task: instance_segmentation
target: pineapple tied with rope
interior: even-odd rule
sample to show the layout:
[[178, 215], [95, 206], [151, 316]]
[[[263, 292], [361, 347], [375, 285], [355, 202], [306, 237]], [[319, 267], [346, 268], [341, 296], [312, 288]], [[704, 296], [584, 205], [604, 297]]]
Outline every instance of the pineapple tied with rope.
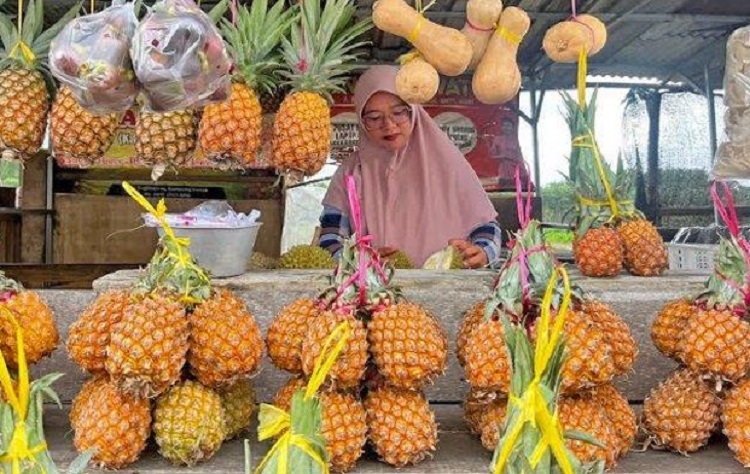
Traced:
[[595, 137], [594, 124], [596, 109], [596, 91], [588, 104], [586, 98], [586, 49], [582, 48], [579, 59], [578, 94], [577, 102], [570, 94], [563, 93], [567, 120], [572, 138], [572, 149], [570, 154], [568, 179], [574, 189], [576, 198], [575, 212], [576, 216], [575, 225], [574, 256], [579, 269], [585, 276], [600, 277], [610, 277], [618, 275], [623, 267], [634, 276], [660, 276], [668, 266], [668, 254], [662, 238], [655, 226], [636, 208], [633, 200], [634, 192], [634, 182], [632, 170], [626, 170], [620, 157], [614, 171], [602, 156]]
[[[42, 420], [44, 397], [48, 398], [59, 405], [60, 401], [51, 387], [63, 374], [49, 374], [33, 382], [29, 381], [29, 374], [25, 351], [23, 331], [7, 308], [0, 307], [0, 314], [11, 321], [15, 329], [16, 346], [17, 350], [16, 355], [18, 370], [16, 380], [12, 379], [4, 356], [0, 352], [0, 383], [3, 393], [3, 401], [0, 405], [0, 466], [5, 473], [14, 474], [53, 474], [59, 472], [52, 459], [46, 443]], [[76, 474], [84, 472], [94, 452], [84, 452], [72, 462], [67, 470], [68, 474]]]
[[50, 105], [50, 98], [56, 91], [55, 85], [48, 68], [47, 60], [52, 40], [70, 20], [74, 18], [82, 6], [78, 2], [47, 30], [43, 30], [44, 18], [43, 0], [30, 0], [25, 6], [23, 0], [19, 0], [16, 26], [7, 14], [0, 14], [0, 38], [3, 48], [0, 58], [0, 108], [4, 117], [0, 124], [0, 149], [11, 151], [16, 159], [28, 159], [41, 148], [47, 124], [47, 116]]

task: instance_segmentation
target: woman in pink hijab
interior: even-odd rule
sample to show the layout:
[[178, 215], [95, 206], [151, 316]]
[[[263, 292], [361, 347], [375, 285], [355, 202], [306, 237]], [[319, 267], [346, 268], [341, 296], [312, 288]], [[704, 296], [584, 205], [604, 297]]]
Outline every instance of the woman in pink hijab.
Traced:
[[395, 93], [396, 66], [375, 66], [362, 75], [355, 88], [354, 101], [360, 124], [360, 136], [356, 154], [344, 162], [334, 176], [323, 202], [320, 245], [335, 255], [351, 232], [345, 176], [354, 174], [361, 201], [365, 233], [373, 236], [374, 244], [385, 258], [401, 249], [411, 258], [416, 266], [421, 267], [429, 256], [451, 244], [463, 254], [465, 268], [478, 268], [493, 264], [498, 259], [501, 242], [501, 231], [495, 220], [497, 215], [475, 173], [461, 153], [421, 106], [406, 104]]

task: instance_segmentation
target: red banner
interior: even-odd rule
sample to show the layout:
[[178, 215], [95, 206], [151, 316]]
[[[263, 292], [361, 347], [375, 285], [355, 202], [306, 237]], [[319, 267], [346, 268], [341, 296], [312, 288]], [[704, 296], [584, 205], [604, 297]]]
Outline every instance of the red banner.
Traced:
[[[499, 189], [513, 189], [515, 168], [519, 164], [524, 164], [518, 137], [518, 115], [510, 105], [492, 106], [479, 103], [474, 97], [471, 90], [471, 79], [467, 77], [460, 78], [442, 78], [441, 87], [436, 97], [423, 107], [446, 133], [463, 153], [488, 191], [495, 191]], [[359, 132], [351, 93], [334, 96], [335, 103], [332, 109], [333, 133], [333, 157], [340, 162], [355, 150]]]

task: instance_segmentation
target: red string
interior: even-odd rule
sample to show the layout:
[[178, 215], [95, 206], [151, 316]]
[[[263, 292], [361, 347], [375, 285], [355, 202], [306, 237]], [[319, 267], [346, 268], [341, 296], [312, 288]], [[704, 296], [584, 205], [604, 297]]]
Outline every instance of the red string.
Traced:
[[[710, 190], [713, 202], [717, 211], [726, 225], [730, 233], [737, 243], [743, 256], [746, 267], [745, 275], [744, 288], [735, 288], [743, 295], [745, 306], [750, 306], [750, 244], [740, 233], [740, 225], [733, 196], [730, 187], [726, 184], [728, 183], [721, 181], [722, 189], [726, 205], [719, 194], [718, 186], [719, 182], [714, 182]], [[734, 288], [731, 281], [719, 273], [720, 277]]]
[[486, 32], [495, 30], [495, 27], [485, 28], [481, 28], [475, 25], [467, 18], [466, 20], [466, 24], [472, 29], [482, 32]]
[[521, 181], [521, 165], [517, 165], [515, 173], [516, 201], [518, 218], [521, 231], [522, 230], [526, 229], [531, 219], [532, 211], [532, 199], [531, 192], [532, 182], [529, 174], [527, 172], [527, 194], [525, 204], [522, 197], [523, 191]]
[[235, 28], [237, 26], [238, 18], [238, 0], [232, 0], [230, 4], [230, 8], [232, 16], [232, 23]]
[[576, 0], [571, 0], [571, 6], [572, 16], [574, 19], [577, 15], [576, 11], [577, 9], [576, 4]]

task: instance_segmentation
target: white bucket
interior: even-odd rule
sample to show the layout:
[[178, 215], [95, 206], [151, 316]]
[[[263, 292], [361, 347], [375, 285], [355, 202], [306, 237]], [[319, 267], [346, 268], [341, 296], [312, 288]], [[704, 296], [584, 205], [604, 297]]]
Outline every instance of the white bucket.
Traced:
[[[177, 237], [184, 237], [190, 239], [189, 251], [198, 264], [205, 268], [214, 277], [227, 277], [240, 275], [246, 273], [249, 259], [252, 253], [259, 229], [262, 224], [258, 222], [249, 227], [235, 228], [210, 228], [172, 227]], [[164, 234], [163, 228], [157, 228], [160, 237]]]

